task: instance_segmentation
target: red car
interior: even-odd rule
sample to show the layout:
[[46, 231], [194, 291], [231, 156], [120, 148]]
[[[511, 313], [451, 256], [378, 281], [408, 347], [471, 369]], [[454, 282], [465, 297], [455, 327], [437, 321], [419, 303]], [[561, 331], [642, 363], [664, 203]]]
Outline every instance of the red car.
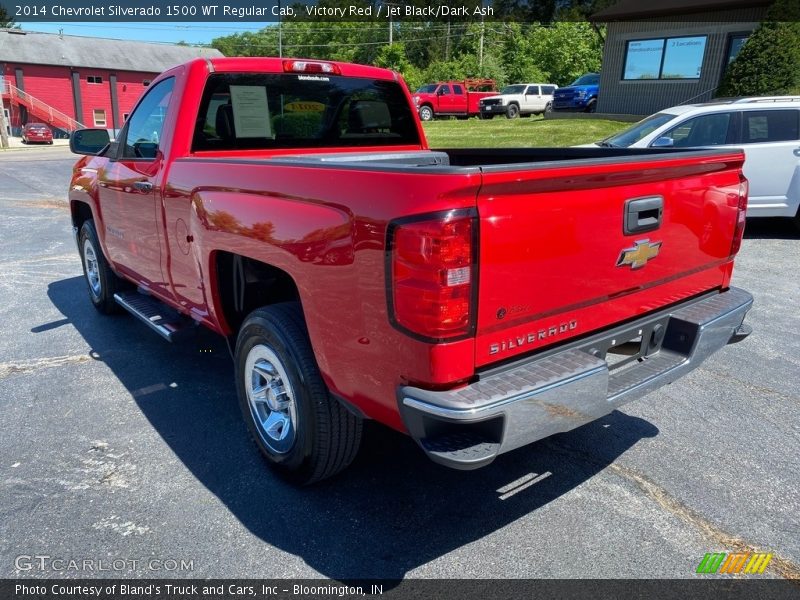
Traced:
[[53, 135], [51, 129], [46, 124], [40, 123], [28, 123], [23, 127], [22, 134], [22, 142], [26, 144], [29, 143], [44, 143], [53, 144]]

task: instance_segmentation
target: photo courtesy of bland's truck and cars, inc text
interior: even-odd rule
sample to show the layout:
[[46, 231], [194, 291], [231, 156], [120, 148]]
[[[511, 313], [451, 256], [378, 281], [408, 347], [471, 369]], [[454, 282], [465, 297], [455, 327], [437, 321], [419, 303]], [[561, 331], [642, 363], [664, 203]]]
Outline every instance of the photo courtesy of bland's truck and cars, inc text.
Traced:
[[569, 0], [564, 2], [327, 0], [201, 3], [0, 0], [0, 249], [0, 408], [0, 594], [3, 598], [126, 599], [387, 597], [391, 598], [794, 597], [799, 589], [800, 323], [796, 271], [800, 233], [800, 9], [790, 0], [677, 0], [644, 4], [630, 0]]

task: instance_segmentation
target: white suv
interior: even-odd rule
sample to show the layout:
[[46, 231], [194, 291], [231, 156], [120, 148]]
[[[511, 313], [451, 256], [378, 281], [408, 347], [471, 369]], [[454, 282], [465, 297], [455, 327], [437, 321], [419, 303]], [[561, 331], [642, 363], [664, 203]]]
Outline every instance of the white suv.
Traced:
[[610, 147], [647, 148], [668, 147], [680, 148], [693, 147], [741, 147], [745, 153], [744, 173], [749, 182], [748, 216], [757, 217], [787, 216], [796, 218], [800, 225], [800, 97], [792, 96], [756, 97], [716, 101], [703, 104], [676, 106], [650, 116], [628, 129], [600, 141], [596, 145]]
[[507, 118], [512, 119], [521, 115], [526, 116], [548, 112], [552, 109], [553, 93], [558, 86], [551, 84], [528, 83], [509, 85], [502, 89], [499, 95], [486, 97], [480, 100], [480, 118], [492, 118], [498, 114], [504, 114]]

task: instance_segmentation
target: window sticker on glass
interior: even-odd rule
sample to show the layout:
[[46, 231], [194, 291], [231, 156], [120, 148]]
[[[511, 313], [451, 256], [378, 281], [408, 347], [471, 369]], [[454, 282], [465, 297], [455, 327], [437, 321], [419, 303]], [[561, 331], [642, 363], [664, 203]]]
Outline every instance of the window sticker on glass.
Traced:
[[266, 88], [261, 86], [242, 86], [230, 85], [230, 91], [235, 131], [237, 138], [271, 138], [272, 136], [267, 98]]
[[295, 101], [286, 104], [283, 109], [288, 112], [313, 112], [320, 113], [325, 111], [326, 105], [320, 102], [312, 101]]

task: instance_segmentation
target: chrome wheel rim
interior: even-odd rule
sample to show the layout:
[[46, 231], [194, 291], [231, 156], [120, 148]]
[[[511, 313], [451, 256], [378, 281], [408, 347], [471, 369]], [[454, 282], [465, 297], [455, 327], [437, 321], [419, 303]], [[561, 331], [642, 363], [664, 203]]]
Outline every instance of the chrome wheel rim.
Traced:
[[297, 415], [295, 394], [283, 364], [274, 351], [266, 345], [256, 345], [248, 353], [245, 366], [245, 384], [250, 412], [259, 435], [263, 442], [269, 449], [278, 454], [284, 454], [290, 451], [296, 439]]
[[96, 252], [90, 240], [86, 239], [83, 246], [83, 253], [86, 276], [89, 287], [92, 293], [95, 297], [99, 297], [101, 293], [101, 284], [99, 272], [99, 267]]

